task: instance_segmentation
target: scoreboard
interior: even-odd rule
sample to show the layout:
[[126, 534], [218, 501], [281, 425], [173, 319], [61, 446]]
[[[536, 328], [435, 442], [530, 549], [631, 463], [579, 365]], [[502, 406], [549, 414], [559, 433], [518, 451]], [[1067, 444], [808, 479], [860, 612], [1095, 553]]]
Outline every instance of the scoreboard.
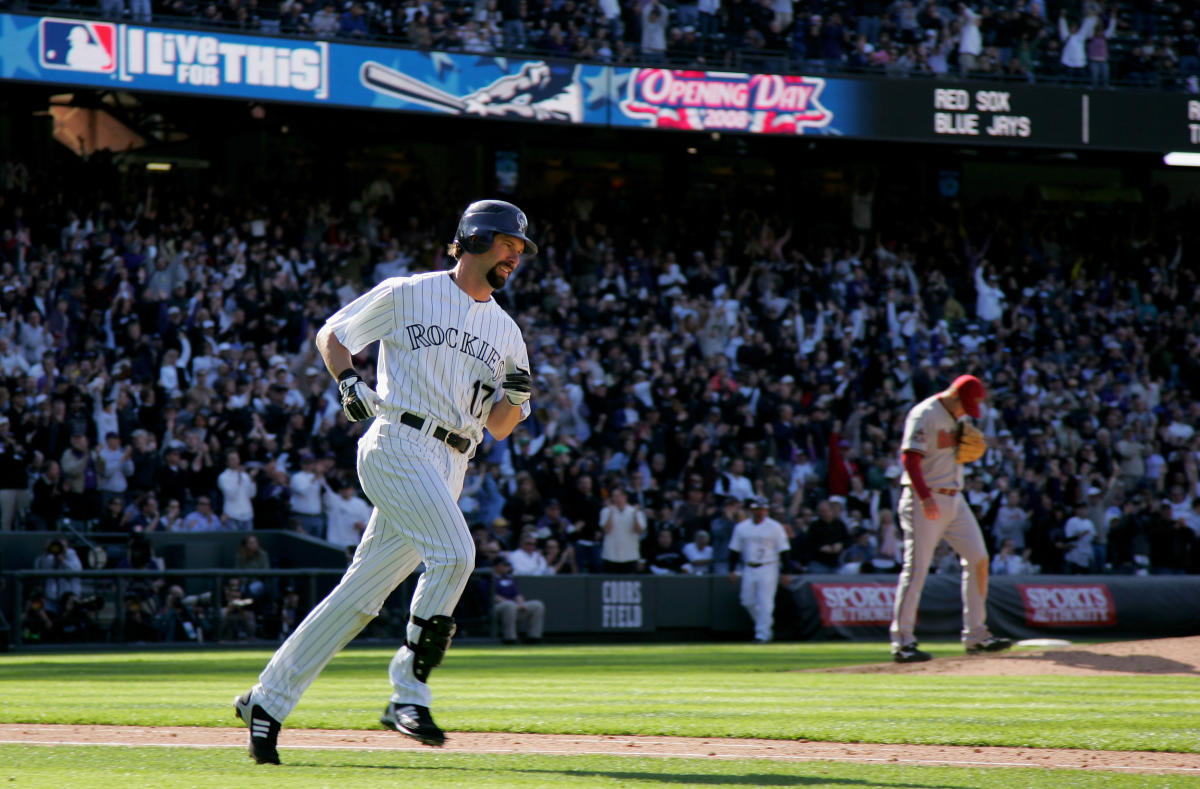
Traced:
[[1088, 145], [1088, 96], [1079, 91], [1046, 86], [1005, 84], [967, 85], [928, 80], [896, 82], [884, 80], [879, 85], [880, 112], [875, 117], [878, 132], [883, 136], [925, 142], [968, 142], [973, 144], [1026, 145], [1041, 147], [1084, 147]]

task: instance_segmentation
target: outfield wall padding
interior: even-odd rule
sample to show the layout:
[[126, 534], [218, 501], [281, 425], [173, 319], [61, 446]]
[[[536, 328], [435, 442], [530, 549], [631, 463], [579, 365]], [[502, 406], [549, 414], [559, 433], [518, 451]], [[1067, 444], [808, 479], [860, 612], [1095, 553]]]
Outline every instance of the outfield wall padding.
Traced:
[[[1107, 638], [1162, 637], [1200, 634], [1200, 576], [1004, 576], [991, 579], [987, 618], [994, 633], [1015, 638]], [[635, 633], [668, 635], [675, 631], [708, 632], [715, 638], [750, 637], [751, 621], [738, 602], [738, 587], [725, 577], [611, 576], [587, 575], [562, 577], [517, 577], [524, 597], [546, 602], [546, 633], [567, 635]], [[776, 597], [775, 632], [780, 640], [834, 639], [887, 640], [895, 586], [895, 575], [796, 576]], [[917, 637], [927, 639], [957, 638], [962, 626], [960, 579], [936, 574], [928, 578], [919, 607]]]

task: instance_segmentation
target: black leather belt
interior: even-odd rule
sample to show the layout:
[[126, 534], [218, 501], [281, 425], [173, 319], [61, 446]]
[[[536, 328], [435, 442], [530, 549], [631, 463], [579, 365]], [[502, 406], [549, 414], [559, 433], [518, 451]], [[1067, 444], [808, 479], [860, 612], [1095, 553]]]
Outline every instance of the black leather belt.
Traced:
[[747, 563], [747, 566], [752, 568], [756, 568], [764, 566], [764, 563]]
[[[440, 425], [433, 430], [431, 434], [434, 439], [444, 443], [463, 454], [469, 452], [472, 443], [470, 438], [450, 432]], [[403, 412], [400, 418], [401, 424], [419, 431], [424, 430], [426, 419], [409, 412]]]

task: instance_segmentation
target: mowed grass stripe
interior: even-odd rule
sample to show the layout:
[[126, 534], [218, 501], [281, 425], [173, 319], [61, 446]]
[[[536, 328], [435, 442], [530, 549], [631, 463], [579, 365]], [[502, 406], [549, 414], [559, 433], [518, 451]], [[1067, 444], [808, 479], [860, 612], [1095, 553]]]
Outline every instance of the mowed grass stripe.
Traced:
[[[875, 742], [1200, 752], [1200, 676], [1084, 676], [954, 677], [917, 674], [855, 674], [808, 672], [800, 669], [880, 661], [887, 656], [883, 645], [789, 643], [768, 645], [675, 645], [551, 646], [510, 649], [487, 646], [456, 646], [432, 676], [437, 720], [447, 730], [584, 734], [635, 734]], [[0, 722], [220, 726], [233, 725], [231, 698], [251, 685], [271, 653], [260, 649], [198, 652], [0, 655]], [[385, 670], [393, 650], [371, 647], [349, 649], [334, 659], [285, 724], [292, 728], [374, 728], [389, 691]], [[934, 654], [961, 655], [957, 644], [932, 644]]]

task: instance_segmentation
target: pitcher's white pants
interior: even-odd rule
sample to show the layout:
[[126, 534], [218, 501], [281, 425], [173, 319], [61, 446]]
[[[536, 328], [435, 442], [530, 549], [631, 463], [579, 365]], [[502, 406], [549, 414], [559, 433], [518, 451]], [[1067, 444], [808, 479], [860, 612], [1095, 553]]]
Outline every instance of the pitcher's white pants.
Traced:
[[[359, 441], [357, 463], [361, 485], [375, 506], [351, 564], [335, 589], [312, 611], [274, 654], [253, 689], [253, 698], [275, 719], [282, 722], [299, 702], [301, 696], [332, 657], [351, 641], [378, 613], [389, 595], [423, 560], [425, 566], [412, 599], [410, 614], [426, 619], [438, 615], [451, 616], [475, 565], [474, 542], [457, 503], [469, 457], [407, 426], [382, 424], [377, 420]], [[389, 674], [393, 688], [392, 701], [430, 706], [432, 694], [427, 684], [416, 679], [412, 672], [413, 652], [403, 645], [390, 662]], [[416, 643], [422, 628], [408, 623], [408, 639]]]
[[926, 518], [923, 509], [909, 487], [904, 487], [898, 507], [904, 542], [904, 561], [895, 596], [893, 619], [890, 628], [890, 637], [893, 650], [916, 641], [914, 633], [919, 602], [936, 547], [943, 538], [959, 556], [962, 569], [961, 591], [963, 604], [962, 642], [968, 646], [985, 640], [989, 634], [985, 624], [988, 577], [988, 555], [979, 525], [965, 497], [960, 493], [953, 496], [934, 492], [941, 518], [934, 520]]
[[772, 638], [775, 598], [779, 580], [780, 566], [778, 562], [770, 562], [755, 568], [744, 564], [741, 578], [740, 601], [755, 623], [755, 639], [769, 642]]

